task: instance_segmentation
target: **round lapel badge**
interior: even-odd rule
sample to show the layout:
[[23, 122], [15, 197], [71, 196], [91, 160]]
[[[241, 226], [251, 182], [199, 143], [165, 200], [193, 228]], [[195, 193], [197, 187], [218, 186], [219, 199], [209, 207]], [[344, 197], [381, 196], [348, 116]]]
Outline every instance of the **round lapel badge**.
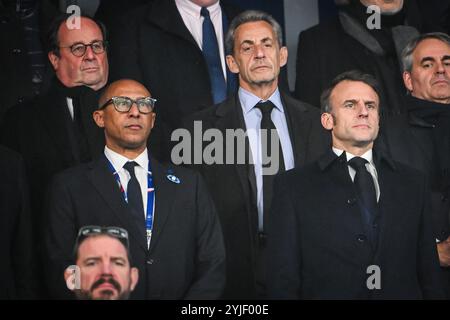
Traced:
[[180, 183], [180, 179], [177, 177], [171, 174], [169, 174], [168, 176], [167, 174], [167, 179], [172, 182], [178, 184]]

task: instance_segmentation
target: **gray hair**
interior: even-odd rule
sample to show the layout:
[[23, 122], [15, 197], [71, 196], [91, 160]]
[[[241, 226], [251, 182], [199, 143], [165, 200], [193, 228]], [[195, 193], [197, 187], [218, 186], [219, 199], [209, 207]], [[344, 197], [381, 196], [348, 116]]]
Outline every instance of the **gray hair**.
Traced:
[[364, 73], [358, 70], [351, 70], [340, 74], [333, 79], [329, 87], [323, 91], [320, 98], [321, 110], [322, 113], [331, 113], [332, 109], [330, 103], [330, 97], [333, 90], [337, 85], [343, 81], [349, 81], [362, 82], [366, 84], [372, 88], [376, 92], [379, 97], [380, 94], [379, 84], [375, 77], [370, 74]]
[[233, 55], [234, 44], [235, 38], [236, 29], [241, 25], [245, 23], [252, 22], [264, 21], [270, 24], [277, 38], [279, 46], [281, 47], [283, 42], [283, 38], [281, 26], [279, 24], [271, 15], [265, 12], [256, 10], [248, 10], [241, 13], [232, 20], [225, 38], [225, 50], [227, 55]]
[[403, 50], [401, 55], [403, 71], [411, 72], [412, 70], [413, 60], [412, 56], [414, 51], [421, 42], [428, 39], [434, 39], [439, 40], [445, 43], [450, 46], [450, 36], [445, 33], [439, 32], [428, 33], [422, 34], [411, 40], [406, 46]]

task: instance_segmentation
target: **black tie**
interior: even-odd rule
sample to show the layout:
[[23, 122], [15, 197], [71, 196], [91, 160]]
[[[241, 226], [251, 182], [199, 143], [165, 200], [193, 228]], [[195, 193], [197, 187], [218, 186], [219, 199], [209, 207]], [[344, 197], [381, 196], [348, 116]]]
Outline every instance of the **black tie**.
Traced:
[[131, 208], [131, 209], [134, 214], [137, 221], [144, 223], [144, 215], [143, 202], [141, 190], [140, 185], [136, 177], [134, 168], [138, 165], [135, 161], [131, 161], [126, 163], [123, 167], [128, 171], [130, 175], [130, 179], [127, 185], [127, 192], [128, 204]]
[[209, 12], [206, 7], [202, 7], [200, 13], [204, 18], [202, 29], [202, 51], [208, 67], [213, 98], [215, 104], [219, 103], [225, 100], [227, 95], [227, 85], [224, 77], [221, 60], [218, 43], [213, 23], [211, 21]]
[[[271, 112], [275, 106], [269, 100], [265, 102], [259, 102], [255, 107], [261, 110], [262, 116], [260, 129], [265, 129], [267, 133], [267, 141], [261, 140], [263, 170], [268, 167], [272, 166], [276, 166], [276, 163], [268, 163], [269, 158], [273, 161], [278, 161], [278, 172], [282, 172], [285, 171], [284, 159], [280, 141], [278, 144], [278, 159], [272, 159], [272, 152], [271, 148], [272, 142], [271, 138], [278, 137], [279, 142], [278, 132], [277, 134], [276, 128], [271, 118]], [[259, 217], [260, 221], [259, 226], [264, 225], [268, 220], [268, 213], [270, 209], [273, 191], [273, 182], [275, 175], [263, 175], [263, 217]]]
[[361, 205], [363, 214], [363, 219], [367, 229], [368, 235], [371, 239], [372, 243], [376, 245], [376, 236], [375, 223], [377, 208], [377, 203], [376, 192], [373, 178], [371, 174], [367, 171], [366, 164], [369, 162], [365, 159], [360, 157], [353, 157], [348, 163], [356, 172], [354, 182]]

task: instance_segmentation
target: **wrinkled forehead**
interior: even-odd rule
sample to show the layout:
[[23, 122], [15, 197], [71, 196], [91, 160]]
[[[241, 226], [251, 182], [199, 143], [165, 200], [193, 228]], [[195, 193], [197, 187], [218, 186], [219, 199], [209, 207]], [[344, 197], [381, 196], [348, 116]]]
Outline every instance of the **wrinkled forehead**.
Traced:
[[276, 36], [274, 31], [272, 27], [268, 22], [264, 21], [253, 21], [251, 22], [247, 22], [240, 25], [236, 30], [236, 44], [240, 45], [245, 42], [257, 43], [265, 39], [269, 39], [276, 42]]
[[440, 59], [447, 56], [450, 56], [450, 45], [447, 43], [438, 39], [429, 38], [431, 39], [426, 39], [420, 42], [417, 46], [413, 53], [414, 60], [420, 60], [424, 58], [429, 57]]
[[100, 235], [92, 235], [83, 240], [79, 247], [78, 252], [78, 259], [81, 260], [91, 257], [112, 257], [123, 258], [127, 259], [127, 252], [125, 247], [123, 243], [119, 240], [117, 238], [102, 234]]

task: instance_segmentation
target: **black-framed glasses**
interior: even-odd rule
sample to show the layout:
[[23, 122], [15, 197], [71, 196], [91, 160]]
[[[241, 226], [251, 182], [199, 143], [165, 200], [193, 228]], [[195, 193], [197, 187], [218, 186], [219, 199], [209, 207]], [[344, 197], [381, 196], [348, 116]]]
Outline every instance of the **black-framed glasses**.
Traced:
[[97, 40], [85, 45], [84, 43], [78, 42], [70, 46], [66, 46], [66, 47], [61, 46], [58, 48], [69, 48], [72, 54], [77, 57], [81, 57], [85, 55], [87, 48], [87, 47], [91, 47], [92, 51], [96, 54], [100, 54], [104, 52], [105, 52], [107, 45], [107, 41], [99, 40]]
[[87, 226], [80, 227], [77, 237], [75, 247], [77, 249], [81, 242], [88, 237], [98, 235], [107, 235], [116, 238], [123, 243], [128, 251], [129, 247], [129, 243], [128, 232], [124, 228], [112, 226], [98, 226], [91, 225]]
[[144, 114], [148, 114], [154, 111], [156, 99], [149, 97], [145, 97], [134, 100], [128, 97], [120, 96], [113, 97], [100, 107], [99, 109], [103, 109], [110, 104], [113, 104], [116, 110], [121, 113], [125, 113], [129, 112], [133, 104], [135, 102], [137, 106], [140, 113]]

